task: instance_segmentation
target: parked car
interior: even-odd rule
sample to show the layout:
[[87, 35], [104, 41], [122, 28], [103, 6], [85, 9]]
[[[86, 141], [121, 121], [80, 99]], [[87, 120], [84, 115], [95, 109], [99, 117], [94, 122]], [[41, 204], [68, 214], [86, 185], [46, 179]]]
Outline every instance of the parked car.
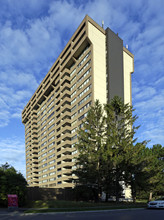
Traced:
[[157, 199], [153, 201], [148, 202], [147, 207], [150, 208], [164, 208], [164, 197]]

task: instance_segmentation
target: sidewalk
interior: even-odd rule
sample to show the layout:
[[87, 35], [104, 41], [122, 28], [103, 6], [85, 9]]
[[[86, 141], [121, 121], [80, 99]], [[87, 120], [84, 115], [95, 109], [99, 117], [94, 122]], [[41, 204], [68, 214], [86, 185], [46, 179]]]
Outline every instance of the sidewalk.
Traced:
[[14, 213], [18, 213], [23, 212], [27, 210], [28, 210], [28, 208], [24, 208], [12, 209], [4, 208], [0, 208], [0, 214], [5, 214]]

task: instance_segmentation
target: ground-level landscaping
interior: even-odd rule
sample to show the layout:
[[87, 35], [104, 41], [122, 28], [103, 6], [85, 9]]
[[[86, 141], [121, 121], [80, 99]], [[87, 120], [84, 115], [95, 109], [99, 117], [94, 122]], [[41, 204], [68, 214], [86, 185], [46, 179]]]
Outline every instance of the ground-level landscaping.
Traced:
[[99, 203], [87, 202], [83, 202], [67, 201], [51, 200], [45, 201], [41, 201], [37, 200], [39, 201], [34, 201], [27, 204], [27, 206], [29, 209], [24, 212], [32, 213], [49, 212], [56, 212], [75, 211], [79, 211], [98, 210], [119, 209], [136, 208], [146, 208], [146, 202], [142, 201], [134, 203], [136, 204], [129, 202], [121, 202], [117, 203], [113, 202], [104, 203], [104, 202]]

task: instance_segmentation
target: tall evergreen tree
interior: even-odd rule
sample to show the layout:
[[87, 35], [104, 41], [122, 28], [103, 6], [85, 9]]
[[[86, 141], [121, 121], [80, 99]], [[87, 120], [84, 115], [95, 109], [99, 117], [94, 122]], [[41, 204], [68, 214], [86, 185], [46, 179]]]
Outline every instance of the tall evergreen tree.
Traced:
[[149, 151], [149, 155], [150, 161], [149, 159], [149, 164], [147, 167], [147, 171], [149, 175], [148, 174], [147, 183], [147, 190], [149, 189], [150, 192], [155, 196], [159, 195], [163, 195], [164, 193], [164, 147], [161, 146], [163, 145], [157, 144], [156, 145], [152, 145], [154, 146], [147, 151]]
[[101, 194], [102, 188], [102, 178], [103, 180], [102, 171], [102, 160], [104, 140], [104, 122], [103, 110], [101, 105], [97, 99], [93, 106], [91, 106], [90, 110], [89, 110], [84, 122], [83, 123], [83, 127], [79, 129], [78, 134], [78, 142], [76, 145], [79, 155], [77, 159], [76, 164], [77, 168], [74, 172], [78, 178], [76, 181], [77, 184], [80, 184], [87, 185], [95, 189], [96, 187], [98, 195], [99, 194]]
[[129, 104], [124, 104], [122, 100], [117, 96], [115, 96], [111, 101], [109, 104], [105, 105], [106, 119], [106, 136], [105, 134], [106, 140], [106, 163], [110, 167], [107, 171], [107, 177], [109, 176], [108, 171], [112, 177], [114, 188], [115, 186], [116, 200], [117, 201], [118, 201], [120, 196], [119, 191], [120, 193], [120, 183], [125, 180], [124, 179], [124, 173], [126, 169], [125, 162], [127, 160], [128, 154], [133, 145], [136, 140], [135, 138], [134, 140], [134, 135], [139, 126], [137, 128], [134, 124], [137, 118], [137, 115], [133, 116], [132, 114], [134, 110]]
[[[140, 169], [136, 170], [138, 174], [135, 179], [135, 183], [137, 187], [136, 193], [139, 198], [147, 198], [152, 199], [152, 195], [154, 197], [159, 196], [164, 194], [164, 147], [161, 146], [163, 145], [157, 144], [157, 145], [153, 145], [153, 147], [151, 148], [147, 148], [146, 147], [144, 151], [142, 151], [142, 155], [138, 155], [139, 161], [143, 161], [141, 166], [140, 164]], [[133, 169], [133, 174], [135, 170], [136, 169]]]
[[125, 161], [125, 165], [124, 178], [125, 184], [131, 188], [131, 192], [133, 201], [134, 203], [136, 200], [136, 196], [138, 191], [142, 190], [146, 190], [148, 186], [147, 183], [148, 177], [150, 173], [150, 172], [147, 168], [149, 164], [150, 158], [148, 148], [146, 148], [146, 142], [142, 142], [144, 143], [138, 143], [132, 146], [127, 153], [127, 156]]
[[[136, 140], [134, 136], [139, 126], [135, 126], [135, 122], [138, 116], [133, 115], [134, 108], [128, 104], [124, 104], [122, 100], [116, 95], [110, 102], [104, 106], [104, 112], [102, 105], [97, 100], [88, 112], [87, 116], [83, 122], [83, 127], [78, 130], [78, 142], [76, 145], [78, 152], [78, 156], [76, 162], [77, 169], [74, 172], [78, 178], [76, 180], [77, 185], [83, 185], [92, 187], [92, 189], [97, 189], [97, 194], [101, 194], [102, 190], [107, 195], [106, 200], [108, 200], [108, 195], [115, 195], [118, 202], [121, 195], [123, 183], [131, 187], [131, 189], [133, 200], [135, 203], [136, 196], [139, 191], [148, 189], [152, 189], [159, 179], [160, 179], [158, 186], [162, 188], [162, 181], [163, 174], [161, 170], [163, 159], [159, 159], [159, 158], [163, 158], [162, 154], [158, 154], [160, 147], [154, 148], [155, 155], [158, 156], [158, 160], [154, 159], [153, 165], [149, 166], [152, 159], [153, 152], [152, 154], [146, 146], [147, 141], [142, 141], [144, 142], [135, 144]], [[158, 175], [155, 175], [155, 166], [159, 169]], [[160, 166], [156, 166], [156, 164], [160, 164]]]

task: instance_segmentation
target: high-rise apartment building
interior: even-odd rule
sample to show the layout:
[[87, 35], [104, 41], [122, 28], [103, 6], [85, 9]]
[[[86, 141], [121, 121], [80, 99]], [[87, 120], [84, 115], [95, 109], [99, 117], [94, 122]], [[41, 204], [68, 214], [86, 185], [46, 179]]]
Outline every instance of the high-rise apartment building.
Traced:
[[25, 126], [26, 163], [26, 176], [29, 186], [50, 187], [60, 188], [73, 187], [71, 170], [75, 169], [74, 162], [74, 158], [77, 152], [74, 146], [77, 141], [77, 128], [82, 125], [82, 121], [86, 116], [90, 106], [97, 98], [101, 103], [105, 103], [115, 95], [122, 97], [125, 103], [131, 103], [131, 74], [133, 71], [133, 65], [134, 61], [133, 56], [123, 45], [122, 39], [108, 28], [105, 30], [95, 22], [88, 16], [86, 16], [65, 47], [27, 104], [22, 113], [22, 121]]

